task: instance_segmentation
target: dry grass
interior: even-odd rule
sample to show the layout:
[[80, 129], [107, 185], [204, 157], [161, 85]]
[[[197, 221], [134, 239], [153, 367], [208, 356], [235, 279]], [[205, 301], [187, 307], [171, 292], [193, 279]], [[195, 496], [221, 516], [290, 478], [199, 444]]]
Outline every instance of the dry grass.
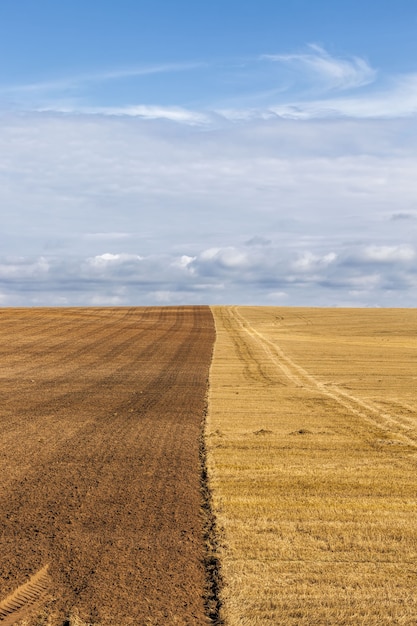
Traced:
[[207, 424], [208, 464], [214, 507], [221, 535], [220, 555], [223, 565], [223, 616], [228, 626], [246, 625], [417, 624], [416, 576], [417, 572], [417, 384], [417, 310], [353, 310], [244, 307], [212, 307], [218, 332], [211, 372], [210, 408]]

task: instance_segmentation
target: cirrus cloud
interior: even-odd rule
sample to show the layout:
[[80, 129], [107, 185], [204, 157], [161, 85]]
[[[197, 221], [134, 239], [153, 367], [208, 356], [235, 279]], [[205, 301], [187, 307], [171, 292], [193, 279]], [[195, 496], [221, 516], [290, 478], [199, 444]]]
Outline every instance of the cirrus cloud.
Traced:
[[310, 52], [304, 53], [262, 55], [261, 59], [266, 59], [278, 63], [288, 64], [294, 67], [296, 71], [301, 72], [301, 75], [316, 84], [320, 83], [322, 88], [336, 90], [343, 90], [361, 87], [374, 82], [377, 74], [376, 70], [371, 67], [367, 61], [359, 57], [355, 56], [345, 59], [332, 56], [322, 47], [315, 44], [309, 44]]

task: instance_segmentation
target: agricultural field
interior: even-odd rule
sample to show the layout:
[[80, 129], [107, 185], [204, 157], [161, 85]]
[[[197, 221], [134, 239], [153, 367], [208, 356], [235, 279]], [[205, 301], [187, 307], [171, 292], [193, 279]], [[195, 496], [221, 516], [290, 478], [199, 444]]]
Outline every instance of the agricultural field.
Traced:
[[5, 626], [83, 626], [96, 623], [101, 626], [184, 625], [206, 624], [205, 593], [206, 580], [200, 481], [200, 437], [214, 333], [213, 317], [208, 307], [166, 307], [162, 308], [62, 309], [6, 309], [0, 311], [0, 625]]
[[176, 626], [350, 625], [417, 624], [417, 471], [417, 311], [248, 307], [118, 307], [114, 308], [0, 309], [0, 626]]
[[218, 555], [222, 565], [221, 614], [227, 626], [294, 625], [349, 625], [417, 624], [417, 337], [417, 310], [326, 309], [258, 307], [213, 307], [217, 333], [210, 378], [209, 411], [206, 428], [209, 477], [218, 536]]

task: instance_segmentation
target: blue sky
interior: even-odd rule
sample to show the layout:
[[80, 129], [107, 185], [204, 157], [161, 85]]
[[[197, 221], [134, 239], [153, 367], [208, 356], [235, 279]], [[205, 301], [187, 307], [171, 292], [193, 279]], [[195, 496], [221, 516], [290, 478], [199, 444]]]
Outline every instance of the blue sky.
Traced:
[[417, 39], [417, 5], [411, 0], [366, 3], [355, 0], [221, 1], [114, 1], [60, 3], [50, 0], [1, 0], [0, 15], [0, 306], [230, 303], [323, 306], [415, 306], [417, 281]]

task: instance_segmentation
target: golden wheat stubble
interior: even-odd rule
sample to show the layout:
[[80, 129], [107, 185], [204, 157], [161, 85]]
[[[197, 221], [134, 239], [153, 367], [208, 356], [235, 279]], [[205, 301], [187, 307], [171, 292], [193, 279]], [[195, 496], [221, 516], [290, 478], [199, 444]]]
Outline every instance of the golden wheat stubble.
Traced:
[[417, 310], [350, 310], [259, 307], [213, 307], [218, 332], [211, 372], [210, 398], [207, 431], [210, 482], [220, 535], [219, 547], [225, 585], [222, 593], [224, 617], [228, 626], [272, 624], [416, 624], [415, 572], [417, 568], [417, 527], [415, 520], [417, 485], [416, 460], [417, 432], [417, 358]]

